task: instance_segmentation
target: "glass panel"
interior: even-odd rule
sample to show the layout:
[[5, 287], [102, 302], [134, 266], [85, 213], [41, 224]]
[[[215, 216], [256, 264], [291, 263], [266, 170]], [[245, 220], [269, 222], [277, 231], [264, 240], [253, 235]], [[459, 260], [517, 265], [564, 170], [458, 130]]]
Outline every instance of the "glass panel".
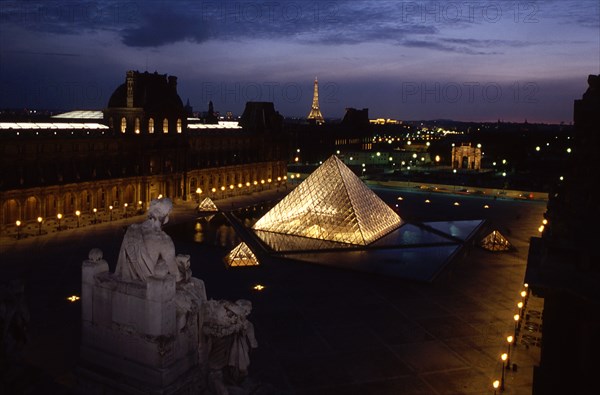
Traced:
[[220, 211], [211, 199], [207, 197], [199, 204], [198, 209], [200, 211], [213, 212]]
[[255, 266], [260, 265], [255, 255], [247, 245], [247, 244], [241, 241], [224, 259], [225, 263], [230, 267], [251, 266]]
[[294, 260], [353, 270], [376, 273], [414, 280], [430, 282], [451, 262], [460, 248], [458, 244], [444, 246], [411, 248], [368, 249], [344, 251], [336, 251], [297, 253], [289, 253], [283, 256]]
[[463, 220], [459, 221], [437, 222], [426, 222], [422, 225], [428, 226], [434, 229], [452, 236], [464, 241], [468, 239], [472, 234], [475, 231], [482, 225], [484, 221], [480, 220]]
[[512, 249], [511, 243], [498, 231], [494, 230], [487, 236], [482, 239], [480, 243], [481, 247], [487, 250], [492, 251], [508, 251]]

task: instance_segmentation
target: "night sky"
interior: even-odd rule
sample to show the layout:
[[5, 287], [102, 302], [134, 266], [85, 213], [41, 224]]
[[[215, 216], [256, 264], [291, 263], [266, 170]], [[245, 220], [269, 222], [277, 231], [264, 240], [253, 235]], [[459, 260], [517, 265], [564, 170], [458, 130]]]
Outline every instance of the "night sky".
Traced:
[[179, 76], [178, 91], [184, 102], [189, 99], [195, 110], [205, 110], [211, 99], [217, 111], [241, 113], [247, 100], [273, 101], [282, 115], [306, 117], [311, 107], [313, 79], [319, 76], [321, 111], [326, 118], [342, 118], [345, 107], [369, 108], [370, 116], [409, 120], [442, 119], [486, 121], [572, 122], [573, 99], [580, 98], [587, 86], [587, 75], [600, 73], [600, 1], [568, 1], [325, 1], [242, 1], [12, 1], [0, 0], [0, 108], [103, 109], [115, 87], [124, 82], [126, 70], [147, 71]]

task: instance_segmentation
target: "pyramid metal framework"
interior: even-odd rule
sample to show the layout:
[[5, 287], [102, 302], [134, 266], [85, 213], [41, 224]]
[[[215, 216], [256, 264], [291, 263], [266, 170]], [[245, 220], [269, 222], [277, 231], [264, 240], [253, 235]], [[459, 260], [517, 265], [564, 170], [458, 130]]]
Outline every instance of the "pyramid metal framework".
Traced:
[[232, 267], [255, 266], [259, 265], [258, 259], [245, 242], [242, 242], [236, 246], [229, 254], [225, 256], [224, 260], [228, 267]]
[[206, 197], [198, 206], [198, 211], [209, 212], [218, 212], [219, 210], [217, 206], [214, 203], [209, 197]]
[[509, 241], [498, 231], [494, 230], [488, 235], [482, 239], [480, 243], [481, 247], [487, 250], [492, 251], [510, 251], [513, 247]]
[[252, 229], [358, 245], [367, 245], [402, 225], [402, 219], [357, 177], [345, 164], [334, 155], [325, 162], [289, 194], [254, 224]]

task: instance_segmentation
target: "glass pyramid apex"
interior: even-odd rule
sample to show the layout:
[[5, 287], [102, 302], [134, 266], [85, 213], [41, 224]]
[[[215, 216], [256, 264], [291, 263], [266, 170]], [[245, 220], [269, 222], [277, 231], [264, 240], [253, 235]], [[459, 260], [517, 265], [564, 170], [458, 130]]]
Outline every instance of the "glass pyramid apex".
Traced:
[[198, 211], [209, 212], [216, 212], [220, 210], [218, 208], [215, 204], [209, 197], [206, 197], [198, 206]]
[[499, 231], [495, 230], [488, 235], [482, 239], [480, 243], [481, 247], [487, 250], [492, 251], [507, 251], [513, 249], [511, 244]]
[[357, 177], [343, 162], [333, 155], [258, 221], [252, 228], [259, 230], [358, 245], [367, 245], [400, 226], [402, 222], [401, 218]]
[[229, 254], [225, 256], [224, 260], [228, 267], [232, 267], [251, 266], [255, 266], [259, 265], [258, 259], [245, 242], [242, 242], [236, 246]]

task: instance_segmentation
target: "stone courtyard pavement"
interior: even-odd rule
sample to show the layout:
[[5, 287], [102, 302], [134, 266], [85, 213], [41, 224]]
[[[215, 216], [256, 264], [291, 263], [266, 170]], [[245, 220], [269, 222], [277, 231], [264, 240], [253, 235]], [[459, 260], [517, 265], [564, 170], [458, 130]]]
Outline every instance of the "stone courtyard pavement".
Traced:
[[[209, 298], [248, 299], [254, 304], [251, 319], [255, 325], [259, 348], [251, 352], [250, 387], [260, 393], [310, 395], [363, 394], [493, 394], [492, 381], [501, 377], [502, 365], [500, 355], [507, 350], [506, 336], [512, 334], [526, 263], [529, 238], [537, 234], [546, 202], [498, 200], [482, 197], [426, 194], [407, 191], [376, 190], [387, 201], [392, 204], [399, 195], [404, 196], [398, 207], [401, 216], [414, 220], [486, 218], [516, 246], [515, 252], [496, 254], [475, 248], [452, 264], [431, 284], [410, 282], [394, 278], [285, 261], [268, 260], [257, 268], [226, 269], [221, 260], [229, 248], [196, 243], [174, 236], [177, 253], [191, 254], [193, 275], [204, 280]], [[68, 302], [65, 297], [80, 292], [81, 264], [91, 248], [100, 246], [113, 271], [126, 224], [142, 220], [138, 217], [18, 240], [7, 236], [1, 238], [0, 273], [3, 283], [16, 278], [23, 280], [31, 318], [23, 368], [29, 378], [28, 391], [34, 394], [68, 394], [74, 389], [80, 332], [80, 304]], [[506, 370], [505, 394], [531, 394], [532, 371], [539, 358], [539, 337], [534, 320], [543, 308], [541, 300], [529, 297], [528, 309], [532, 311], [510, 358], [518, 370]], [[176, 206], [171, 225], [176, 236], [178, 223], [195, 220], [193, 204], [181, 203]], [[225, 209], [276, 198], [274, 194], [263, 194], [216, 202]], [[253, 289], [258, 283], [265, 287], [261, 292]]]

